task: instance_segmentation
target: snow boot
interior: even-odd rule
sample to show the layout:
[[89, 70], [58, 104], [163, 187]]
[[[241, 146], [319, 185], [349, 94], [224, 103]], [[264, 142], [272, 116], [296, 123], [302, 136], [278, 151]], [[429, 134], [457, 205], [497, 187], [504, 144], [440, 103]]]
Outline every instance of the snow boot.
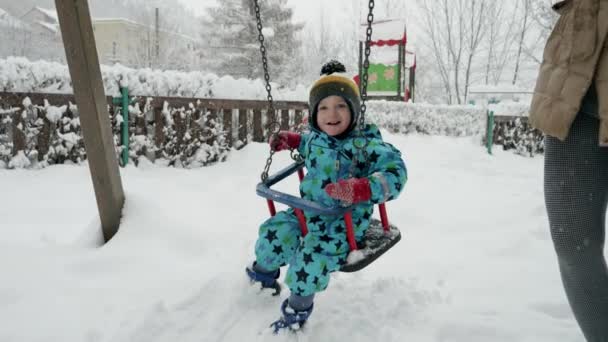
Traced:
[[314, 303], [308, 309], [300, 311], [293, 309], [288, 303], [288, 299], [286, 299], [281, 306], [282, 317], [278, 320], [274, 322], [270, 325], [274, 330], [274, 334], [278, 334], [279, 330], [287, 328], [293, 332], [297, 331], [301, 329], [308, 319], [313, 310]]
[[256, 270], [256, 261], [250, 266], [246, 267], [246, 273], [250, 279], [251, 283], [258, 282], [261, 284], [262, 289], [273, 289], [274, 291], [271, 295], [275, 296], [279, 295], [281, 291], [281, 286], [277, 280], [280, 274], [280, 269], [273, 272], [269, 272], [267, 273]]

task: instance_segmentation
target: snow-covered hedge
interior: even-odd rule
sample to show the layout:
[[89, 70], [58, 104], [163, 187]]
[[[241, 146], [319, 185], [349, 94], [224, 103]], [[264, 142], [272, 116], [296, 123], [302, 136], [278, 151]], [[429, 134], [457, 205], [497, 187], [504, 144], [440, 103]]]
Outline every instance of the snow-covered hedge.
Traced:
[[[119, 96], [121, 86], [127, 86], [131, 95], [142, 96], [170, 96], [200, 98], [255, 99], [266, 100], [267, 94], [263, 80], [235, 79], [229, 76], [220, 77], [212, 73], [198, 72], [185, 72], [144, 69], [133, 69], [119, 65], [109, 66], [102, 65], [101, 70], [106, 96]], [[0, 92], [25, 92], [56, 93], [73, 94], [71, 79], [67, 66], [60, 63], [40, 61], [32, 62], [24, 58], [10, 57], [6, 59], [0, 59]], [[306, 101], [308, 96], [307, 89], [303, 86], [299, 86], [295, 89], [284, 89], [273, 83], [272, 88], [273, 97], [278, 100], [293, 101]]]
[[[437, 105], [406, 103], [383, 101], [368, 101], [367, 120], [394, 133], [417, 133], [433, 135], [462, 136], [481, 136], [480, 143], [485, 145], [486, 141], [487, 110], [492, 110], [496, 118], [493, 130], [493, 144], [501, 146], [505, 150], [512, 150], [516, 153], [527, 156], [543, 153], [544, 149], [544, 139], [541, 132], [530, 127], [527, 122], [529, 104], [514, 102], [507, 102], [491, 105], [487, 109], [482, 106], [466, 105], [462, 106], [448, 105]], [[506, 116], [509, 120], [503, 120]]]
[[[228, 132], [223, 128], [222, 120], [209, 112], [204, 112], [192, 106], [188, 108], [172, 108], [165, 101], [161, 121], [162, 133], [157, 133], [157, 122], [154, 117], [153, 109], [148, 100], [141, 111], [137, 103], [129, 108], [129, 159], [136, 165], [144, 158], [160, 164], [188, 168], [194, 168], [225, 160], [230, 149], [227, 142]], [[73, 163], [80, 163], [86, 159], [86, 152], [82, 136], [77, 106], [71, 104], [59, 107], [51, 105], [45, 100], [44, 104], [34, 104], [27, 98], [23, 100], [23, 109], [0, 109], [0, 168], [41, 168], [52, 164]], [[117, 157], [121, 154], [125, 147], [121, 144], [121, 126], [123, 119], [119, 107], [110, 107], [110, 119]]]
[[485, 131], [485, 120], [486, 112], [484, 108], [477, 106], [468, 105], [464, 106], [444, 105], [437, 105], [410, 103], [383, 101], [368, 101], [366, 119], [391, 132], [408, 134], [414, 132], [423, 134], [436, 135], [459, 136], [469, 136], [483, 134]]
[[494, 135], [493, 144], [502, 146], [503, 150], [512, 150], [516, 153], [525, 156], [533, 156], [544, 152], [544, 135], [539, 131], [530, 127], [527, 121], [527, 117], [516, 116], [507, 121], [500, 121], [495, 124], [494, 129]]
[[494, 137], [493, 143], [501, 146], [505, 150], [512, 150], [516, 153], [526, 156], [531, 156], [544, 152], [544, 137], [541, 132], [533, 128], [528, 124], [529, 108], [529, 101], [513, 101], [505, 100], [498, 103], [488, 105], [488, 111], [492, 112], [495, 118], [495, 124], [493, 132]]

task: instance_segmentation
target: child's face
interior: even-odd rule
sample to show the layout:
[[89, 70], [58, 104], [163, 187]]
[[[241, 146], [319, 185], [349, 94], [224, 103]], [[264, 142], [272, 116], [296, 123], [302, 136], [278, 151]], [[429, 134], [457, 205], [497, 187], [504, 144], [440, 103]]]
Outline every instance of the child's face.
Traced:
[[320, 130], [331, 136], [336, 136], [344, 132], [349, 126], [351, 122], [351, 115], [349, 107], [346, 101], [340, 96], [333, 95], [327, 97], [320, 101], [317, 112], [317, 124]]

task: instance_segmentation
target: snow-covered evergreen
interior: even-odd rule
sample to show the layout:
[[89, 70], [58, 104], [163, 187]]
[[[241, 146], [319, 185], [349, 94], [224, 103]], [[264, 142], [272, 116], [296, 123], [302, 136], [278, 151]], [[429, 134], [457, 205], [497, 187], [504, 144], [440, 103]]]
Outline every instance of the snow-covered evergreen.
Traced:
[[[212, 66], [212, 71], [221, 75], [226, 74], [238, 78], [263, 78], [263, 70], [261, 60], [260, 46], [255, 18], [255, 10], [252, 1], [242, 0], [227, 0], [218, 2], [217, 7], [209, 7], [207, 17], [202, 21], [206, 31], [213, 31], [213, 35], [205, 34], [204, 39], [208, 48], [203, 52], [206, 56], [205, 63]], [[287, 0], [263, 1], [260, 5], [260, 12], [265, 38], [264, 43], [272, 80], [282, 84], [296, 84], [298, 77], [295, 71], [300, 63], [300, 42], [297, 34], [303, 26], [292, 21], [293, 10], [287, 6]]]

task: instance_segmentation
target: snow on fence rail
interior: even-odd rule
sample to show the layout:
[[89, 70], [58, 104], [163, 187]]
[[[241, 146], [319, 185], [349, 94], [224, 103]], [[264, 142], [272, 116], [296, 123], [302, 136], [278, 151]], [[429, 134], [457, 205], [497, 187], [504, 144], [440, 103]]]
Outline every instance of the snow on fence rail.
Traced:
[[[259, 142], [266, 141], [265, 125], [269, 118], [266, 101], [182, 98], [172, 97], [134, 97], [129, 104], [129, 156], [137, 164], [142, 156], [169, 165], [185, 167], [196, 167], [223, 160], [231, 147], [240, 148], [250, 141]], [[69, 161], [78, 163], [86, 158], [84, 143], [81, 137], [78, 111], [73, 95], [30, 93], [0, 93], [0, 162], [10, 167], [29, 167], [33, 164], [47, 165]], [[282, 129], [292, 129], [301, 124], [308, 110], [305, 102], [275, 101], [274, 106]], [[112, 97], [106, 97], [118, 154], [122, 151], [123, 145], [120, 140], [122, 118], [120, 105], [113, 104]]]
[[[266, 112], [268, 101], [170, 97], [151, 97], [142, 96], [132, 98], [129, 107], [129, 159], [136, 164], [144, 157], [157, 163], [183, 167], [197, 167], [224, 160], [231, 147], [240, 148], [249, 142], [263, 142], [267, 140], [265, 129], [269, 116]], [[57, 94], [0, 92], [0, 167], [33, 167], [66, 162], [80, 162], [86, 158], [86, 153], [81, 135], [78, 111], [73, 95]], [[481, 136], [480, 144], [485, 144], [487, 122], [486, 107], [469, 105], [459, 106], [436, 105], [381, 101], [369, 101], [366, 120], [392, 132], [406, 134], [414, 132], [422, 134], [457, 136]], [[542, 134], [528, 126], [526, 117], [521, 110], [514, 115], [505, 115], [513, 109], [505, 109], [494, 116], [493, 143], [506, 149], [513, 149], [518, 153], [532, 155], [543, 151]], [[288, 101], [275, 101], [274, 105], [282, 129], [294, 129], [301, 125], [308, 113], [306, 102]], [[112, 97], [106, 97], [118, 156], [124, 148], [120, 138], [123, 119], [120, 105], [115, 104]]]

